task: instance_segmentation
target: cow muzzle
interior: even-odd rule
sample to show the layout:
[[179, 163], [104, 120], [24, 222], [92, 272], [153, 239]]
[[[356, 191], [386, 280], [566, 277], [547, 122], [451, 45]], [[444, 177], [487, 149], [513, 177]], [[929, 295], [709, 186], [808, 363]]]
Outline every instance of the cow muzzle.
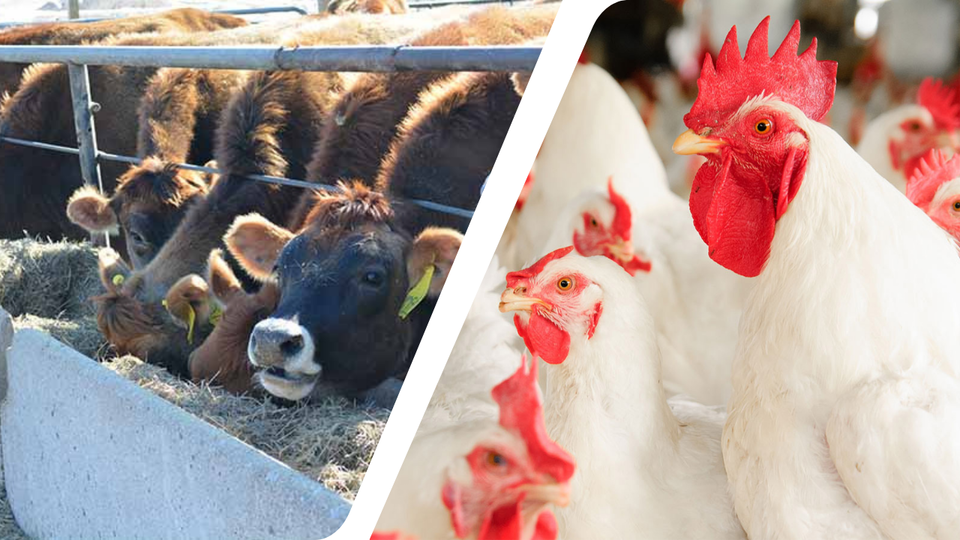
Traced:
[[264, 388], [273, 395], [293, 401], [303, 399], [309, 395], [319, 379], [322, 369], [314, 360], [315, 344], [308, 330], [294, 321], [277, 318], [268, 318], [257, 324], [252, 331], [248, 344], [248, 356], [252, 365], [259, 369], [257, 378]]

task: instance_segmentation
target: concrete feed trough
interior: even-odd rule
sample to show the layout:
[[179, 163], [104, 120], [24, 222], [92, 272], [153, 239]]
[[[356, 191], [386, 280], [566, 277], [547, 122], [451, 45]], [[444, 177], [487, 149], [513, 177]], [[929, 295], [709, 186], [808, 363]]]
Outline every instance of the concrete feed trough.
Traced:
[[0, 309], [0, 438], [7, 496], [17, 522], [28, 535], [36, 537], [137, 538], [322, 538], [336, 531], [349, 513], [350, 504], [318, 483], [123, 378], [44, 333], [29, 329], [14, 331], [10, 316]]

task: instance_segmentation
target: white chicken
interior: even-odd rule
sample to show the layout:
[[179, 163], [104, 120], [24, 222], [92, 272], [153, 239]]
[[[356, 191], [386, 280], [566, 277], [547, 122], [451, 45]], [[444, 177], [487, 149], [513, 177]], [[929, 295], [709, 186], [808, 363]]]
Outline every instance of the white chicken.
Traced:
[[738, 516], [751, 539], [956, 538], [960, 527], [960, 304], [946, 300], [960, 296], [960, 259], [949, 237], [877, 173], [830, 128], [818, 122], [830, 108], [836, 82], [836, 63], [816, 60], [816, 41], [798, 57], [799, 23], [795, 24], [772, 59], [767, 56], [767, 19], [755, 31], [741, 60], [734, 27], [714, 64], [704, 61], [697, 102], [684, 120], [689, 129], [674, 142], [677, 153], [706, 155], [690, 200], [694, 221], [714, 261], [743, 275], [757, 277], [741, 319], [738, 350], [733, 367], [733, 391], [723, 436], [723, 456]]
[[544, 428], [542, 404], [537, 383], [537, 363], [533, 361], [528, 369], [525, 359], [516, 373], [494, 387], [491, 393], [499, 408], [499, 418], [465, 421], [432, 431], [418, 431], [376, 526], [382, 537], [407, 535], [424, 540], [554, 540], [557, 535], [557, 523], [549, 508], [551, 504], [566, 505], [569, 497], [569, 480], [576, 468], [572, 457], [548, 437]]
[[606, 257], [582, 257], [568, 247], [550, 253], [528, 269], [509, 273], [500, 305], [501, 311], [516, 311], [515, 322], [529, 349], [548, 363], [544, 409], [547, 432], [576, 458], [579, 466], [571, 482], [570, 506], [556, 513], [562, 539], [633, 540], [643, 538], [724, 539], [745, 538], [733, 512], [721, 458], [720, 437], [724, 416], [722, 408], [711, 408], [685, 400], [667, 400], [660, 379], [660, 360], [652, 319], [641, 294], [628, 273]]
[[577, 64], [541, 148], [534, 167], [532, 184], [521, 211], [514, 218], [515, 225], [498, 248], [501, 263], [513, 269], [535, 260], [539, 249], [547, 239], [553, 226], [556, 212], [585, 187], [604, 186], [611, 175], [619, 191], [626, 194], [640, 210], [670, 194], [665, 169], [653, 146], [637, 111], [623, 90], [605, 70], [593, 64]]
[[730, 377], [740, 315], [752, 284], [749, 280], [716, 265], [709, 259], [691, 219], [686, 201], [672, 194], [664, 198], [659, 206], [640, 214], [616, 190], [611, 181], [606, 189], [593, 188], [580, 194], [560, 213], [553, 231], [541, 254], [572, 244], [580, 255], [587, 256], [604, 255], [616, 262], [634, 277], [654, 319], [661, 354], [664, 388], [671, 394], [687, 394], [698, 402], [711, 405], [725, 405], [731, 392]]
[[960, 136], [956, 133], [960, 124], [960, 104], [956, 99], [955, 90], [928, 77], [921, 85], [917, 97], [917, 103], [902, 105], [880, 115], [869, 123], [857, 148], [857, 152], [882, 176], [901, 191], [905, 192], [907, 180], [923, 155], [932, 148], [951, 149], [960, 148]]
[[907, 183], [906, 192], [908, 199], [927, 214], [934, 222], [960, 242], [960, 155], [955, 155], [949, 158], [943, 151], [934, 148], [923, 158]]

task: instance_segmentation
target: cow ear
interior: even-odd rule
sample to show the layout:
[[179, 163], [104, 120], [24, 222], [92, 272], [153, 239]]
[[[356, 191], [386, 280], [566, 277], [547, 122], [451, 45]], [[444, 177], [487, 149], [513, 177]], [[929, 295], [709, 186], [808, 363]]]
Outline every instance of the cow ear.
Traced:
[[114, 293], [118, 293], [122, 290], [124, 282], [129, 278], [131, 271], [127, 265], [121, 258], [118, 252], [109, 248], [102, 248], [98, 254], [98, 265], [100, 278], [102, 283], [107, 290]]
[[[203, 172], [202, 175], [203, 182], [207, 184], [208, 188], [212, 188], [217, 181], [219, 180], [220, 176], [219, 174], [210, 172]], [[204, 166], [208, 168], [219, 169], [218, 162], [215, 160], [209, 160]]]
[[110, 204], [111, 200], [104, 196], [91, 186], [83, 186], [75, 191], [68, 201], [66, 213], [70, 221], [90, 232], [99, 233], [109, 233], [115, 235], [119, 232], [117, 216]]
[[211, 312], [209, 289], [207, 282], [197, 274], [190, 274], [179, 279], [168, 292], [163, 303], [167, 310], [177, 323], [187, 328], [188, 332], [187, 341], [192, 344], [194, 331], [197, 326], [205, 324], [209, 321]]
[[456, 230], [445, 228], [435, 228], [431, 227], [423, 230], [414, 241], [412, 248], [407, 259], [407, 269], [411, 287], [423, 280], [426, 272], [432, 267], [433, 271], [430, 281], [428, 296], [432, 298], [438, 297], [445, 283], [448, 274], [462, 242], [464, 236]]
[[270, 277], [277, 260], [282, 249], [295, 235], [287, 229], [276, 225], [258, 214], [250, 214], [237, 218], [224, 237], [224, 241], [229, 251], [249, 274], [256, 279], [263, 281]]
[[518, 95], [523, 96], [525, 92], [531, 76], [532, 72], [515, 72], [510, 77], [513, 84], [514, 88]]
[[239, 294], [244, 294], [242, 285], [224, 258], [222, 250], [216, 249], [211, 252], [208, 260], [207, 273], [207, 278], [206, 280], [210, 287], [213, 297], [223, 306], [227, 305]]

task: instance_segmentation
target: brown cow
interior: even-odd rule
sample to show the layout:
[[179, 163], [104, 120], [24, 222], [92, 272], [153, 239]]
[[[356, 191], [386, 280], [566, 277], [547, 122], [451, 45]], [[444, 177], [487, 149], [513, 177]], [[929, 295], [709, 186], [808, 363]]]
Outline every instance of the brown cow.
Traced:
[[[328, 110], [342, 90], [344, 78], [336, 73], [279, 72], [253, 75], [236, 94], [229, 109], [223, 114], [215, 156], [225, 173], [210, 194], [210, 199], [188, 213], [183, 224], [150, 264], [135, 276], [136, 293], [142, 301], [157, 302], [176, 280], [185, 275], [201, 271], [209, 251], [221, 245], [220, 238], [237, 215], [258, 211], [277, 223], [285, 223], [303, 190], [247, 181], [239, 176], [254, 174], [303, 178]], [[434, 17], [415, 15], [400, 17], [369, 15], [331, 16], [327, 23], [304, 26], [284, 38], [285, 45], [346, 44], [401, 42], [424, 27], [438, 24]], [[253, 102], [245, 104], [245, 100], [257, 97]]]
[[407, 230], [415, 233], [429, 226], [446, 226], [465, 231], [469, 221], [465, 218], [430, 210], [404, 201], [408, 199], [427, 200], [465, 209], [474, 209], [479, 200], [483, 183], [491, 171], [522, 97], [514, 77], [507, 73], [462, 73], [436, 83], [424, 92], [401, 125], [400, 132], [382, 166], [377, 182], [377, 189], [387, 194], [394, 200], [399, 222]]
[[228, 247], [248, 272], [262, 280], [277, 280], [281, 296], [275, 312], [253, 328], [248, 347], [251, 362], [260, 369], [256, 378], [269, 393], [285, 399], [298, 400], [331, 391], [355, 397], [406, 371], [462, 240], [460, 233], [449, 229], [427, 229], [414, 239], [396, 224], [388, 198], [358, 183], [339, 185], [341, 193], [319, 193], [303, 227], [295, 233], [254, 214], [238, 218], [225, 238]]
[[[122, 230], [129, 260], [134, 270], [147, 264], [179, 224], [188, 207], [207, 194], [210, 185], [215, 181], [215, 175], [183, 170], [152, 156], [119, 179], [115, 193], [109, 198], [101, 194], [97, 189], [87, 186], [79, 188], [68, 201], [67, 215], [70, 220], [88, 230], [102, 233], [115, 234]], [[207, 166], [216, 167], [216, 162], [208, 162]]]
[[[247, 22], [241, 18], [224, 14], [211, 13], [191, 8], [182, 8], [154, 14], [86, 23], [57, 22], [17, 27], [0, 32], [0, 45], [75, 45], [94, 42], [116, 35], [138, 33], [190, 32], [210, 32], [218, 30], [246, 26]], [[0, 95], [7, 93], [12, 94], [19, 86], [21, 75], [29, 64], [7, 63], [0, 63]]]

